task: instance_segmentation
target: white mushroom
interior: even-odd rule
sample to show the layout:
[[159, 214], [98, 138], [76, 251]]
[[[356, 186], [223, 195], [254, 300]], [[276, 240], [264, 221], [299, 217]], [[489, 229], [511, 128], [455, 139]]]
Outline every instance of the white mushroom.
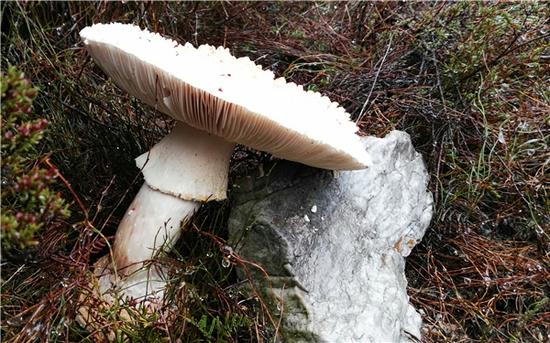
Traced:
[[[114, 244], [114, 262], [100, 261], [97, 268], [103, 273], [100, 279], [101, 292], [105, 292], [113, 285], [124, 286], [124, 295], [149, 300], [162, 295], [163, 281], [158, 272], [143, 271], [143, 262], [150, 260], [160, 248], [169, 249], [179, 235], [181, 224], [192, 216], [202, 202], [225, 199], [230, 156], [236, 143], [243, 144], [279, 157], [326, 169], [360, 169], [369, 165], [369, 159], [356, 133], [357, 128], [344, 109], [317, 93], [308, 91], [281, 78], [275, 80], [272, 72], [263, 70], [247, 58], [235, 58], [225, 49], [205, 45], [195, 48], [191, 44], [180, 45], [174, 41], [131, 25], [114, 24], [98, 24], [84, 28], [80, 33], [86, 48], [95, 61], [121, 88], [162, 112], [171, 116], [179, 121], [173, 131], [150, 150], [136, 159], [137, 166], [142, 168], [145, 182], [119, 225]], [[121, 278], [116, 279], [107, 267], [114, 264]]]

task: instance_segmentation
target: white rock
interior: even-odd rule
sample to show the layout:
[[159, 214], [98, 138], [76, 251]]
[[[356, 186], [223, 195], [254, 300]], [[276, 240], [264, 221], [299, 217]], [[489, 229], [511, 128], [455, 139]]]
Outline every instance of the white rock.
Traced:
[[[364, 144], [373, 162], [369, 169], [341, 173], [335, 179], [330, 172], [324, 172], [288, 162], [280, 162], [270, 173], [269, 179], [256, 179], [240, 188], [234, 199], [234, 205], [230, 218], [230, 238], [241, 257], [260, 263], [270, 276], [271, 287], [265, 286], [280, 297], [284, 310], [280, 331], [284, 342], [404, 342], [421, 335], [421, 317], [409, 303], [406, 288], [407, 283], [404, 272], [404, 259], [424, 234], [432, 215], [432, 196], [427, 190], [428, 176], [421, 157], [414, 149], [406, 132], [393, 131], [383, 139], [371, 137], [364, 138]], [[324, 220], [314, 217], [310, 219], [316, 230], [291, 218], [301, 217], [300, 206], [314, 207], [322, 207]], [[258, 283], [265, 279], [262, 273], [257, 273]], [[257, 189], [262, 182], [270, 187]]]

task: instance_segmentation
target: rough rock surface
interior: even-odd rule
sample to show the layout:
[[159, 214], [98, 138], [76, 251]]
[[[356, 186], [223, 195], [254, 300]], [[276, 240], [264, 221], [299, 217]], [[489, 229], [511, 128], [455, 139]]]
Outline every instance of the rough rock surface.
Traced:
[[[404, 258], [422, 237], [430, 221], [432, 213], [432, 196], [427, 190], [428, 176], [421, 157], [414, 149], [406, 132], [393, 131], [384, 138], [365, 137], [363, 141], [373, 160], [373, 165], [366, 170], [334, 173], [283, 161], [269, 168], [264, 167], [265, 175], [238, 180], [233, 191], [233, 208], [229, 219], [230, 243], [241, 257], [261, 264], [269, 276], [268, 281], [263, 273], [253, 267], [249, 267], [252, 276], [267, 295], [279, 300], [271, 304], [276, 321], [281, 320], [278, 331], [283, 342], [391, 342], [410, 341], [412, 337], [420, 338], [421, 317], [408, 301], [404, 271]], [[276, 312], [283, 313], [281, 319]]]

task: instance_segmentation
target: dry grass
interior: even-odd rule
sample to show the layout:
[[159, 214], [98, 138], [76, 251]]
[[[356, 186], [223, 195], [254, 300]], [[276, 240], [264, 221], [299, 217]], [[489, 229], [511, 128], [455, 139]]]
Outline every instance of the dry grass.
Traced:
[[[301, 3], [243, 2], [231, 3], [2, 3], [2, 70], [9, 64], [18, 65], [40, 90], [34, 111], [53, 122], [43, 149], [67, 181], [59, 186], [73, 204], [73, 216], [63, 230], [45, 230], [42, 248], [2, 258], [2, 333], [5, 340], [26, 341], [33, 337], [55, 341], [92, 340], [92, 336], [73, 322], [76, 296], [87, 280], [91, 263], [104, 254], [119, 219], [141, 182], [132, 160], [170, 128], [171, 121], [154, 116], [152, 111], [116, 88], [88, 58], [79, 43], [78, 30], [92, 22], [129, 21], [183, 41], [227, 46], [238, 56], [248, 55], [275, 73], [319, 91], [339, 102], [351, 113], [366, 134], [382, 135], [395, 128], [409, 132], [431, 171], [436, 213], [426, 238], [408, 260], [409, 293], [415, 306], [422, 311], [426, 323], [423, 341], [547, 341], [550, 322], [549, 290], [550, 210], [548, 173], [550, 122], [548, 7], [541, 3]], [[184, 312], [172, 327], [158, 318], [143, 318], [130, 328], [117, 321], [117, 312], [104, 313], [104, 325], [118, 326], [122, 336], [152, 340], [193, 341], [268, 341], [270, 321], [258, 300], [244, 298], [232, 268], [221, 268], [227, 204], [216, 204], [205, 207], [194, 223], [203, 231], [188, 230], [167, 262], [175, 269], [174, 285], [184, 281], [194, 287], [173, 293], [175, 302], [194, 311]], [[237, 160], [233, 172], [247, 170]], [[241, 148], [239, 155], [253, 156]]]

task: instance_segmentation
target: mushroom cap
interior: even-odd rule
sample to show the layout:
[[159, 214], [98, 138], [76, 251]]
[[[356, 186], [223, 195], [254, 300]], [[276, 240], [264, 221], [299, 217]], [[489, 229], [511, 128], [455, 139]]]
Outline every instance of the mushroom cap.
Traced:
[[346, 111], [336, 103], [316, 92], [304, 91], [302, 86], [286, 82], [284, 78], [276, 79], [271, 71], [264, 70], [248, 58], [234, 58], [226, 48], [202, 45], [197, 48], [188, 43], [181, 45], [172, 40], [128, 24], [113, 23], [92, 25], [83, 29], [80, 34], [88, 51], [96, 62], [121, 88], [162, 112], [193, 127], [221, 137], [226, 140], [271, 153], [275, 156], [320, 168], [337, 170], [366, 168], [370, 160], [356, 133], [358, 129]]

